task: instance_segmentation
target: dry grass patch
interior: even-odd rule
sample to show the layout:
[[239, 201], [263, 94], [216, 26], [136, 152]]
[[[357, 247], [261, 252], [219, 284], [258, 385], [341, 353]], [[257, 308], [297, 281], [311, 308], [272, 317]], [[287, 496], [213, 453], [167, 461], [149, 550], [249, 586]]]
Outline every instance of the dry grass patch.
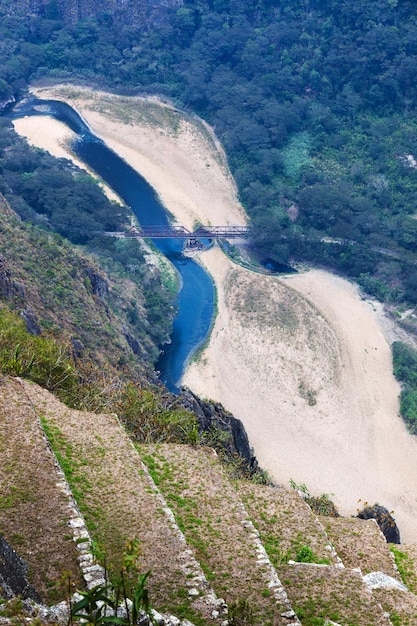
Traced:
[[265, 362], [265, 346], [273, 346], [273, 369], [276, 375], [275, 385], [290, 396], [296, 394], [311, 406], [316, 404], [322, 390], [338, 384], [340, 377], [340, 357], [338, 343], [333, 330], [321, 313], [309, 302], [294, 290], [276, 280], [257, 274], [255, 283], [252, 275], [239, 268], [232, 268], [228, 274], [224, 286], [227, 308], [233, 313], [231, 322], [235, 339], [239, 347], [243, 363], [251, 366], [259, 378], [260, 388], [267, 388], [271, 384], [269, 368]]
[[348, 570], [325, 566], [303, 565], [291, 566], [287, 565], [280, 568], [279, 573], [280, 578], [286, 588], [294, 609], [301, 620], [303, 626], [324, 626], [327, 618], [343, 626], [389, 626], [389, 622], [379, 604], [367, 590], [359, 574]]
[[29, 564], [29, 580], [47, 603], [53, 603], [67, 597], [67, 576], [79, 587], [83, 585], [77, 560], [77, 552], [71, 531], [67, 524], [71, 516], [67, 498], [56, 485], [58, 479], [57, 470], [35, 413], [18, 380], [1, 377], [0, 382], [0, 447], [1, 459], [0, 482], [0, 532], [18, 553]]
[[381, 571], [400, 580], [398, 573], [395, 569], [393, 559], [385, 539], [374, 520], [363, 520], [355, 518], [320, 518], [333, 545], [346, 567], [353, 568], [359, 567], [363, 574], [375, 571]]
[[390, 614], [390, 619], [393, 626], [415, 626], [417, 623], [417, 597], [412, 593], [394, 590], [389, 590], [379, 589], [372, 592], [377, 601], [383, 606], [384, 610]]
[[143, 572], [151, 570], [149, 581], [150, 599], [156, 608], [180, 613], [184, 610], [194, 617], [189, 605], [186, 585], [187, 579], [183, 570], [184, 560], [184, 546], [172, 531], [137, 454], [126, 433], [114, 415], [88, 413], [69, 409], [40, 387], [25, 383], [25, 387], [45, 423], [54, 448], [62, 465], [85, 518], [90, 531], [112, 575], [117, 577], [120, 571], [122, 554], [128, 541], [139, 541], [139, 564]]
[[229, 603], [243, 598], [247, 599], [254, 612], [256, 623], [264, 626], [287, 623], [279, 614], [286, 609], [277, 605], [268, 587], [267, 568], [257, 561], [255, 547], [242, 523], [246, 518], [237, 493], [227, 478], [213, 450], [176, 445], [139, 446], [144, 459], [156, 482], [163, 493], [190, 545], [194, 548], [196, 556], [215, 591]]
[[316, 517], [308, 506], [296, 492], [280, 487], [259, 486], [244, 482], [240, 482], [237, 487], [245, 506], [260, 534], [262, 540], [270, 558], [276, 567], [291, 560], [302, 560], [307, 547], [311, 550], [313, 562], [332, 563], [333, 558], [328, 546], [328, 540]]

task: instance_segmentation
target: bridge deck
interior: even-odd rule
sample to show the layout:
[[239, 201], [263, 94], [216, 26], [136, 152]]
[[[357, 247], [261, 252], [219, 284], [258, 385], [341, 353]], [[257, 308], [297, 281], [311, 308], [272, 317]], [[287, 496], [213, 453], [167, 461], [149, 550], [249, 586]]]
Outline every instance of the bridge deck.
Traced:
[[188, 231], [184, 226], [145, 226], [137, 228], [135, 227], [127, 231], [113, 232], [105, 232], [104, 235], [109, 236], [123, 238], [152, 238], [150, 239], [163, 238], [195, 239], [214, 238], [246, 238], [249, 233], [249, 228], [242, 226], [202, 226], [192, 232]]

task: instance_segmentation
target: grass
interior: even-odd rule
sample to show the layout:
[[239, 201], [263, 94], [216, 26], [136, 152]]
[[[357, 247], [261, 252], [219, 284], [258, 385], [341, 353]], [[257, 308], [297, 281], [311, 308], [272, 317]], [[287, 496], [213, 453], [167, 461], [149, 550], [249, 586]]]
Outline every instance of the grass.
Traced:
[[[146, 487], [125, 483], [126, 478], [135, 474], [142, 481], [147, 477], [138, 464], [134, 470], [125, 457], [117, 461], [114, 451], [123, 448], [116, 432], [122, 432], [112, 417], [79, 413], [52, 402], [42, 410], [47, 432], [70, 482], [87, 515], [92, 533], [97, 543], [97, 551], [112, 564], [116, 549], [122, 551], [129, 533], [140, 539], [139, 550], [142, 572], [147, 570], [146, 554], [165, 571], [169, 579], [163, 580], [156, 571], [150, 578], [151, 600], [157, 599], [158, 609], [166, 609], [199, 625], [205, 623], [204, 617], [193, 608], [187, 593], [187, 577], [182, 575], [178, 564], [171, 567], [166, 553], [160, 552], [167, 525], [162, 509], [147, 512]], [[274, 604], [272, 595], [253, 558], [252, 548], [242, 527], [242, 518], [238, 516], [236, 506], [237, 500], [217, 459], [210, 450], [165, 445], [139, 446], [151, 474], [162, 490], [188, 540], [200, 560], [204, 572], [218, 593], [231, 602], [239, 603], [243, 589], [248, 590], [248, 602], [255, 616], [255, 623], [265, 625], [274, 622]], [[344, 625], [363, 626], [379, 623], [375, 606], [361, 596], [357, 581], [348, 572], [340, 576], [330, 568], [309, 568], [303, 565], [289, 567], [284, 564], [291, 557], [306, 563], [322, 561], [322, 538], [303, 516], [308, 509], [295, 493], [289, 492], [277, 507], [271, 507], [268, 494], [276, 494], [280, 490], [246, 484], [242, 492], [247, 508], [251, 508], [254, 521], [270, 542], [266, 549], [272, 554], [275, 546], [277, 554], [271, 558], [276, 563], [281, 580], [286, 580], [292, 603], [303, 617], [303, 626], [323, 623], [327, 617]], [[144, 533], [155, 520], [161, 521], [159, 527], [154, 530], [152, 539]], [[44, 395], [33, 395], [35, 406], [41, 406]], [[134, 494], [136, 499], [123, 504], [126, 493]], [[284, 529], [280, 534], [277, 529], [281, 523]], [[136, 526], [139, 521], [143, 525], [141, 530]], [[358, 607], [363, 602], [363, 614]], [[293, 508], [296, 500], [300, 509]], [[150, 489], [149, 498], [155, 500]], [[109, 451], [110, 442], [115, 448]]]
[[77, 585], [82, 585], [77, 558], [77, 551], [67, 525], [69, 517], [68, 500], [57, 485], [58, 477], [54, 464], [32, 406], [22, 392], [19, 382], [0, 378], [0, 439], [7, 438], [7, 449], [2, 451], [2, 470], [0, 474], [0, 532], [9, 543], [29, 565], [29, 581], [47, 603], [53, 603], [65, 599], [67, 586], [64, 580], [66, 571]]
[[140, 446], [142, 457], [155, 481], [161, 490], [189, 544], [194, 548], [196, 556], [207, 578], [218, 595], [225, 598], [227, 602], [238, 602], [244, 588], [256, 618], [255, 622], [264, 624], [273, 619], [274, 612], [279, 610], [276, 606], [276, 601], [267, 587], [268, 578], [265, 570], [257, 563], [254, 545], [242, 524], [245, 517], [239, 505], [239, 500], [217, 458], [209, 451], [176, 446]]
[[92, 485], [85, 475], [84, 469], [93, 460], [79, 456], [79, 450], [75, 451], [73, 446], [65, 437], [58, 427], [50, 422], [42, 415], [40, 417], [45, 433], [69, 484], [73, 495], [81, 511], [85, 517], [87, 526], [92, 531], [96, 529], [96, 525], [93, 521], [98, 515], [97, 509], [90, 507], [87, 503], [87, 496], [92, 492]]
[[389, 623], [384, 618], [382, 609], [365, 588], [359, 575], [347, 570], [332, 568], [318, 569], [300, 565], [296, 566], [283, 566], [280, 570], [280, 574], [286, 583], [286, 588], [293, 606], [303, 625], [304, 626], [323, 626], [327, 619], [345, 626], [381, 626]]
[[328, 542], [327, 536], [316, 522], [315, 517], [297, 494], [281, 488], [259, 487], [243, 482], [237, 484], [246, 509], [259, 533], [268, 555], [276, 569], [290, 560], [320, 564], [330, 564], [329, 552], [327, 548]]
[[365, 574], [375, 571], [381, 571], [393, 577], [399, 577], [394, 568], [392, 558], [389, 552], [387, 544], [375, 522], [362, 520], [357, 518], [327, 517], [321, 520], [325, 527], [330, 540], [346, 568], [353, 568], [360, 567], [361, 571]]
[[[150, 598], [157, 609], [176, 614], [176, 605], [192, 607], [193, 599], [177, 597], [176, 590], [182, 587], [186, 588], [186, 577], [183, 569], [184, 545], [172, 531], [169, 522], [160, 502], [156, 497], [143, 466], [126, 433], [114, 416], [73, 411], [52, 400], [44, 404], [45, 393], [34, 389], [33, 403], [37, 406], [43, 406], [43, 418], [48, 436], [82, 512], [93, 540], [95, 554], [100, 561], [105, 564], [112, 582], [116, 582], [123, 564], [122, 557], [127, 543], [138, 542], [140, 570], [144, 572], [150, 570], [149, 587]], [[194, 612], [199, 613], [199, 607], [194, 607]]]
[[413, 559], [405, 552], [401, 550], [394, 545], [390, 543], [389, 548], [394, 557], [395, 563], [397, 567], [403, 582], [409, 589], [415, 593], [417, 593], [417, 577], [415, 569], [415, 563]]

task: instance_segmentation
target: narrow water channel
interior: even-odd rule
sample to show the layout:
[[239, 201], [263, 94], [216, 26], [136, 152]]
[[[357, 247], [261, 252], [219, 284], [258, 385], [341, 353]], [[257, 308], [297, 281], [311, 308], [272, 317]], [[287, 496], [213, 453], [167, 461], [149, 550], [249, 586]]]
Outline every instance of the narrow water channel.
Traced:
[[[75, 153], [111, 187], [133, 211], [141, 225], [167, 225], [169, 221], [165, 209], [160, 203], [154, 190], [138, 173], [114, 152], [107, 147], [104, 142], [95, 136], [76, 111], [66, 104], [58, 101], [41, 100], [30, 98], [7, 113], [8, 117], [14, 119], [30, 115], [49, 115], [64, 123], [76, 133], [78, 138], [72, 147]], [[210, 328], [214, 310], [214, 286], [211, 278], [197, 262], [182, 255], [182, 241], [175, 239], [154, 239], [154, 244], [173, 264], [179, 273], [181, 286], [175, 304], [179, 312], [174, 321], [171, 343], [165, 346], [156, 365], [161, 380], [173, 393], [178, 391], [182, 375], [187, 362], [205, 339]]]

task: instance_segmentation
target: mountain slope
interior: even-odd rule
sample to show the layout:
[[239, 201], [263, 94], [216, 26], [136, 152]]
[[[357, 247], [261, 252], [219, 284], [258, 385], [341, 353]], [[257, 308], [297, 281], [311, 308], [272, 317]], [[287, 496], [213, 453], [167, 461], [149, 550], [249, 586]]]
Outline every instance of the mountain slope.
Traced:
[[[139, 540], [141, 568], [153, 570], [148, 584], [154, 606], [187, 618], [197, 624], [220, 623], [224, 620], [222, 599], [217, 600], [213, 590], [225, 600], [232, 614], [241, 599], [249, 599], [250, 624], [283, 624], [324, 625], [328, 619], [342, 625], [375, 626], [394, 624], [412, 625], [417, 616], [415, 595], [409, 591], [392, 588], [399, 577], [387, 547], [374, 521], [334, 519], [314, 516], [299, 495], [281, 488], [230, 482], [212, 449], [172, 445], [141, 445], [138, 454], [114, 415], [99, 415], [70, 410], [38, 386], [3, 377], [1, 381], [4, 400], [2, 411], [7, 418], [3, 425], [2, 441], [7, 440], [24, 413], [33, 462], [18, 466], [21, 450], [10, 447], [9, 475], [22, 481], [30, 479], [46, 450], [45, 439], [32, 434], [39, 429], [38, 417], [42, 418], [47, 434], [72, 486], [78, 502], [85, 514], [92, 537], [107, 554], [109, 568], [118, 567], [124, 542]], [[29, 562], [35, 581], [38, 568], [47, 569], [61, 551], [59, 531], [51, 535], [47, 554], [24, 548], [32, 527], [19, 515], [20, 549]], [[45, 479], [40, 486], [39, 497], [31, 504], [33, 518], [43, 519], [45, 498], [50, 492], [47, 479], [56, 480], [56, 467], [45, 464]], [[361, 575], [373, 572], [376, 568], [391, 577], [390, 588], [370, 591]], [[13, 546], [16, 523], [8, 516], [1, 515], [1, 530]], [[71, 532], [64, 522], [60, 528], [67, 543]], [[265, 575], [274, 565], [277, 578], [267, 581]], [[343, 565], [334, 549], [329, 549], [329, 539], [344, 558]], [[146, 465], [156, 481], [157, 487], [146, 470]], [[58, 572], [48, 582], [54, 582]]]
[[[46, 232], [20, 221], [10, 208], [4, 198], [0, 195], [0, 299], [23, 313], [24, 318], [32, 321], [32, 333], [48, 332], [60, 338], [71, 342], [75, 353], [96, 363], [120, 367], [133, 374], [151, 375], [151, 363], [159, 352], [149, 334], [145, 300], [140, 286], [128, 278], [103, 270], [96, 260], [58, 235]], [[149, 266], [147, 282], [157, 279], [156, 269]]]

